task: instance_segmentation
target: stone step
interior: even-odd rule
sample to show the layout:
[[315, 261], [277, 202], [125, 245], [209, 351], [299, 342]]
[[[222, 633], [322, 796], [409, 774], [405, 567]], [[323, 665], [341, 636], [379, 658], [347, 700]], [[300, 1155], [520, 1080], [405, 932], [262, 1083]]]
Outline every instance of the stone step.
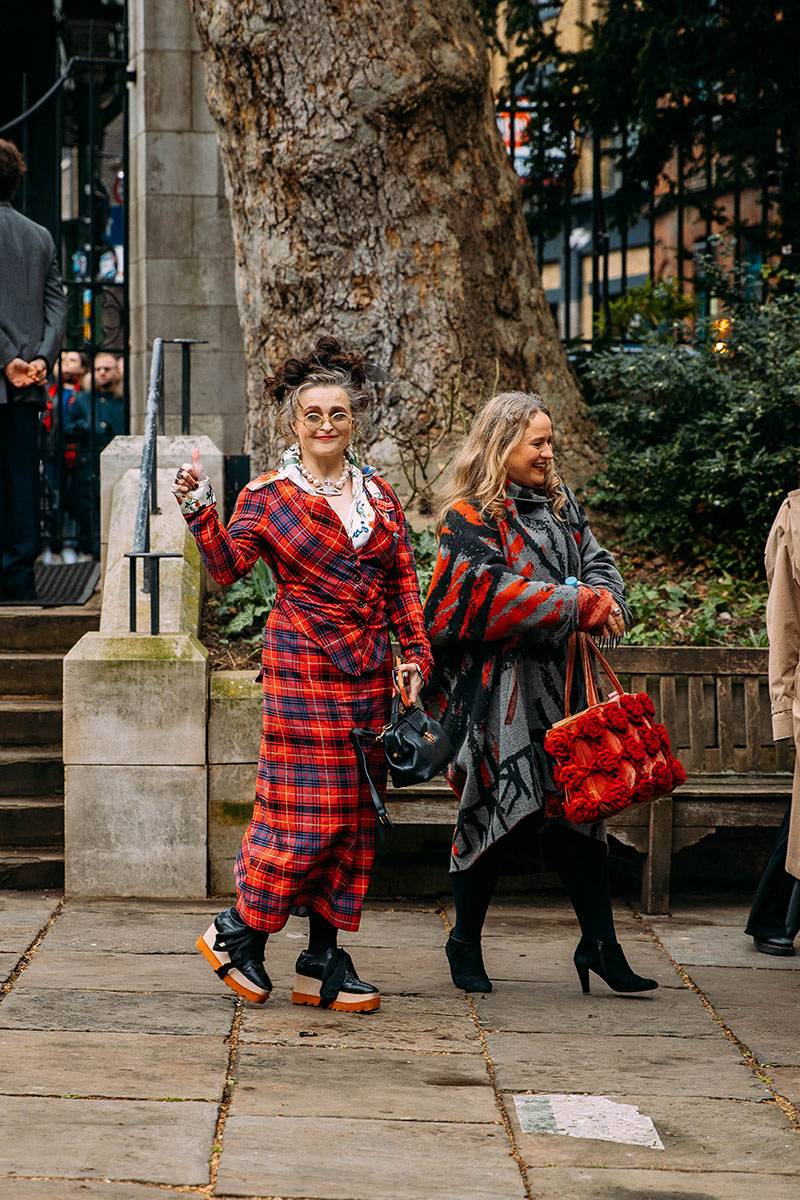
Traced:
[[62, 796], [24, 796], [0, 797], [0, 848], [17, 850], [27, 847], [39, 847], [48, 846], [59, 850], [63, 849], [64, 827], [64, 801]]
[[0, 607], [0, 651], [28, 651], [64, 655], [87, 632], [99, 629], [100, 611], [97, 599], [93, 598], [87, 606], [67, 606], [54, 608], [20, 607]]
[[29, 847], [21, 851], [0, 850], [0, 889], [19, 890], [62, 889], [64, 884], [64, 861], [63, 852], [57, 849], [46, 847]]
[[57, 746], [45, 745], [32, 747], [13, 747], [0, 749], [0, 796], [64, 795], [64, 772], [61, 749]]
[[63, 655], [51, 654], [35, 652], [0, 651], [0, 697], [21, 696], [61, 697], [62, 692]]
[[0, 698], [0, 746], [9, 747], [15, 745], [35, 745], [49, 744], [55, 746], [61, 745], [62, 737], [62, 705], [60, 700], [22, 697]]

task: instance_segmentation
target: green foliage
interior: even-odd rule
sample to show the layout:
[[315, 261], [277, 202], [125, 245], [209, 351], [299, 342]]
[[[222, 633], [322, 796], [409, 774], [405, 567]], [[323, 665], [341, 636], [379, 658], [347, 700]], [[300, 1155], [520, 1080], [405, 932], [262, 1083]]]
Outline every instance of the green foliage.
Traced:
[[735, 578], [726, 572], [710, 581], [698, 575], [659, 579], [650, 574], [646, 579], [636, 577], [629, 564], [622, 560], [620, 566], [623, 576], [634, 580], [627, 585], [628, 600], [635, 620], [627, 640], [636, 645], [734, 645], [767, 646], [765, 619], [767, 588], [765, 582], [753, 583]]
[[631, 288], [623, 295], [609, 302], [610, 321], [607, 329], [603, 312], [598, 313], [598, 336], [629, 340], [638, 343], [648, 341], [676, 341], [683, 336], [685, 329], [684, 322], [696, 312], [696, 301], [682, 291], [677, 281], [669, 279], [654, 281], [650, 280], [638, 287]]
[[213, 611], [220, 640], [224, 644], [233, 639], [241, 639], [256, 645], [260, 640], [266, 618], [274, 602], [276, 587], [271, 571], [263, 559], [258, 561], [250, 574], [227, 587], [220, 598], [211, 600], [208, 607]]
[[685, 562], [704, 557], [715, 566], [758, 578], [761, 574], [764, 541], [785, 492], [797, 488], [800, 457], [800, 290], [795, 279], [783, 278], [784, 290], [762, 303], [744, 295], [707, 265], [706, 279], [714, 294], [723, 297], [732, 325], [727, 354], [714, 353], [714, 337], [701, 330], [701, 340], [693, 347], [650, 343], [631, 354], [609, 349], [591, 357], [585, 369], [594, 413], [607, 440], [607, 467], [595, 481], [590, 503], [621, 516], [629, 543], [658, 548]]

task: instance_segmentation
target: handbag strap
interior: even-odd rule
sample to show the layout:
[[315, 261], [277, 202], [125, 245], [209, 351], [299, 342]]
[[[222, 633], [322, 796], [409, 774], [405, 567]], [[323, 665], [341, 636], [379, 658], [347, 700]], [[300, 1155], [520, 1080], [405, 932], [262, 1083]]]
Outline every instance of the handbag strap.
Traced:
[[382, 798], [378, 792], [371, 776], [361, 739], [376, 741], [378, 736], [371, 730], [358, 728], [352, 728], [350, 732], [350, 737], [353, 744], [360, 769], [367, 783], [372, 801], [376, 811], [379, 822], [385, 826], [391, 826], [392, 823]]
[[621, 694], [623, 690], [621, 684], [612, 667], [591, 638], [584, 633], [578, 632], [570, 636], [568, 648], [565, 687], [565, 718], [570, 717], [570, 701], [578, 643], [580, 645], [581, 661], [585, 680], [588, 706], [592, 707], [599, 702], [592, 666], [590, 651], [593, 653], [615, 691]]

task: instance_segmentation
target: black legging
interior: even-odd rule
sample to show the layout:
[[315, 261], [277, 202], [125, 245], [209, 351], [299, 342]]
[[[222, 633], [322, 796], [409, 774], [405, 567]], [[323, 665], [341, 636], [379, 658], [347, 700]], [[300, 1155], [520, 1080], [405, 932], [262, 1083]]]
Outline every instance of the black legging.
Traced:
[[575, 911], [583, 936], [591, 940], [616, 941], [611, 900], [606, 845], [562, 825], [548, 824], [542, 827], [540, 819], [532, 818], [521, 821], [510, 833], [487, 849], [470, 868], [451, 874], [457, 920], [452, 935], [460, 941], [479, 942], [486, 915], [510, 845], [530, 840], [540, 832], [545, 853], [556, 869]]

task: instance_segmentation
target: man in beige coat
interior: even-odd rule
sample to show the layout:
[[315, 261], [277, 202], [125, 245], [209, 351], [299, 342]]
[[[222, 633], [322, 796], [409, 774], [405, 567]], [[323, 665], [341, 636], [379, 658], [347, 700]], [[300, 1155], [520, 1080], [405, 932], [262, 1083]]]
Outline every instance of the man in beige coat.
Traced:
[[[767, 608], [767, 627], [769, 639], [769, 678], [774, 740], [794, 737], [796, 747], [800, 748], [800, 489], [790, 493], [782, 504], [769, 535], [765, 550], [765, 566], [770, 587]], [[777, 837], [772, 854], [756, 893], [746, 931], [753, 937], [757, 949], [765, 953], [787, 955], [794, 954], [793, 939], [796, 927], [788, 928], [787, 919], [796, 881], [800, 879], [800, 756], [799, 752], [795, 762], [792, 803]]]

